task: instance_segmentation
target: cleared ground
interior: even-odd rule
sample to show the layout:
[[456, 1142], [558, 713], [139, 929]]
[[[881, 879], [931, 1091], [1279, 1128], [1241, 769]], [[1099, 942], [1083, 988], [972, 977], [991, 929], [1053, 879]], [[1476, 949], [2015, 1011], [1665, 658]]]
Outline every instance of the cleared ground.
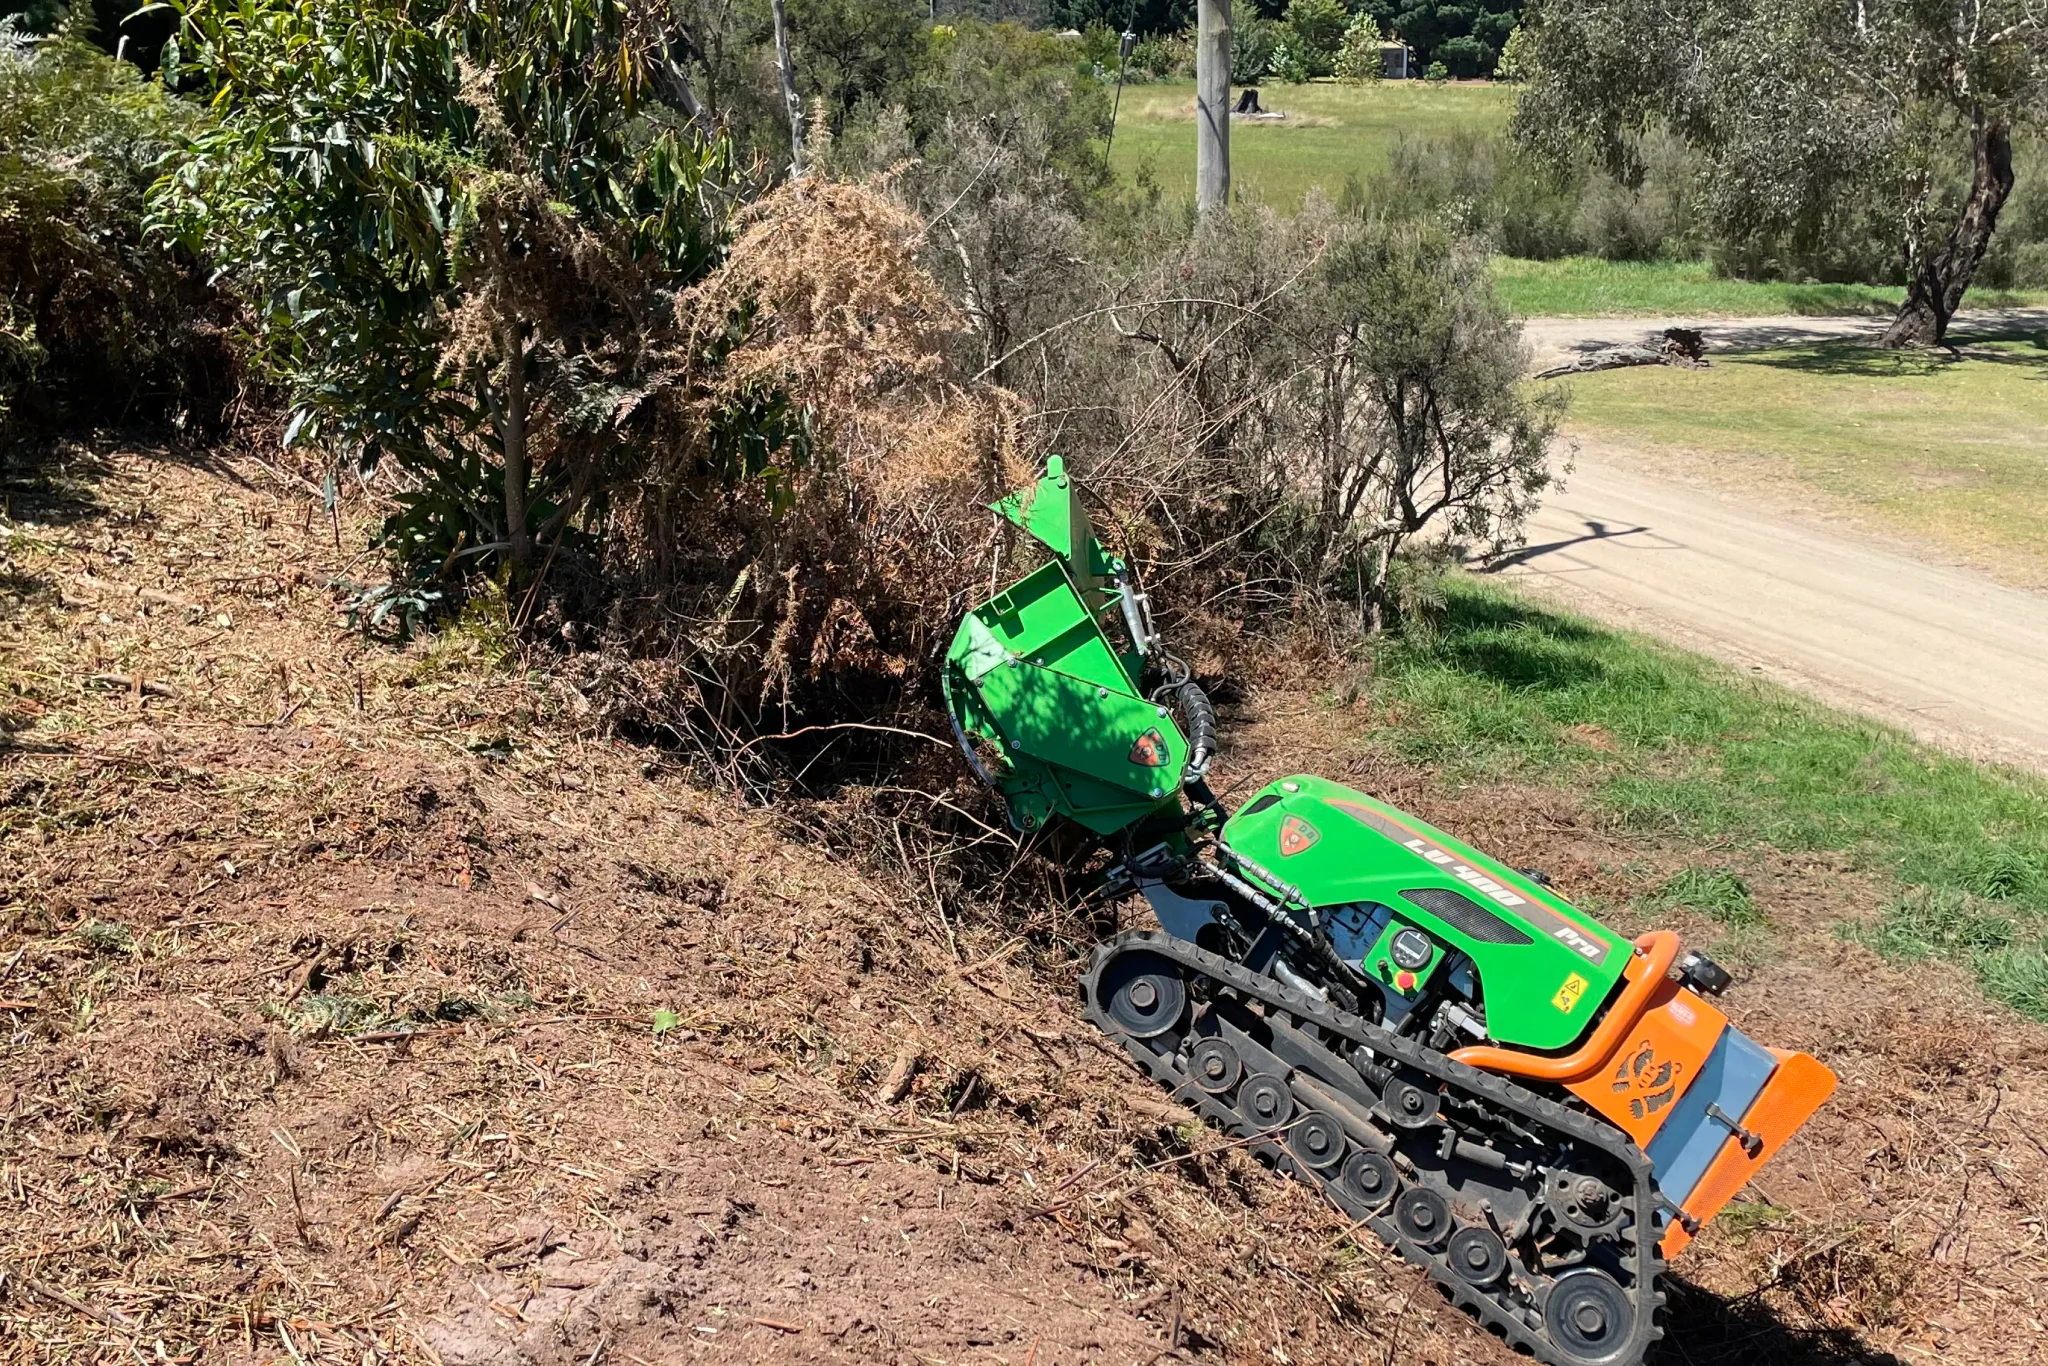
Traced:
[[[1459, 128], [1492, 131], [1505, 128], [1513, 103], [1512, 89], [1481, 82], [1441, 84], [1407, 81], [1354, 86], [1334, 83], [1260, 86], [1262, 105], [1289, 117], [1270, 121], [1233, 120], [1230, 135], [1234, 195], [1292, 212], [1310, 186], [1321, 186], [1333, 199], [1340, 194], [1349, 175], [1364, 180], [1385, 165], [1389, 148], [1405, 133], [1444, 133]], [[1128, 180], [1147, 170], [1169, 197], [1192, 198], [1194, 191], [1194, 87], [1191, 81], [1125, 87], [1111, 155], [1111, 167]]]
[[[863, 817], [858, 802], [755, 811], [692, 784], [663, 752], [600, 737], [567, 682], [525, 670], [482, 613], [435, 640], [392, 649], [339, 629], [327, 576], [360, 572], [308, 497], [253, 464], [117, 454], [55, 488], [9, 486], [0, 658], [0, 1360], [565, 1366], [692, 1361], [956, 1363], [1519, 1362], [1328, 1209], [1171, 1112], [1073, 1016], [1075, 964], [1104, 924], [1080, 924], [1021, 894], [995, 914], [929, 852], [973, 829], [934, 803]], [[1472, 616], [1456, 604], [1431, 656], [1391, 661], [1355, 707], [1327, 706], [1328, 661], [1273, 668], [1230, 708], [1220, 786], [1301, 768], [1339, 776], [1463, 833], [1632, 930], [1667, 923], [1744, 964], [1728, 1008], [1758, 1037], [1815, 1051], [1843, 1074], [1843, 1093], [1677, 1266], [1661, 1366], [1888, 1366], [1942, 1356], [1999, 1366], [2035, 1360], [2048, 1290], [2037, 1254], [2048, 1179], [2048, 1037], [1938, 962], [1896, 967], [1841, 929], [1896, 890], [1854, 850], [1709, 837], [1648, 805], [1618, 806], [1602, 778], [1716, 765], [1752, 711], [1636, 735], [1593, 683], [1655, 687], [1673, 666], [1572, 622]], [[1696, 867], [1740, 877], [1753, 919], [1672, 887]], [[902, 1059], [920, 1064], [903, 1101], [876, 1095]], [[983, 811], [964, 778], [945, 798]]]

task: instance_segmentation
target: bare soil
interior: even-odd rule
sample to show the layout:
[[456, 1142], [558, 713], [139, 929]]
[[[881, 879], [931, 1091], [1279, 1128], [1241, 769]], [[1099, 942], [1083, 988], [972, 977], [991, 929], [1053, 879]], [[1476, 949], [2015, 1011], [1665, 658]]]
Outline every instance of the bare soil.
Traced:
[[[0, 1361], [643, 1364], [675, 1361], [1507, 1363], [1513, 1356], [1317, 1199], [1175, 1113], [1075, 1016], [1070, 999], [1088, 944], [1102, 932], [1038, 900], [955, 896], [915, 821], [862, 826], [858, 796], [800, 813], [763, 811], [692, 783], [668, 754], [597, 734], [583, 696], [506, 649], [481, 614], [425, 643], [376, 645], [340, 623], [330, 578], [368, 578], [360, 524], [327, 522], [303, 489], [249, 461], [124, 452], [84, 456], [57, 485], [8, 486], [0, 594]], [[1949, 972], [1898, 973], [1833, 932], [1864, 888], [1840, 868], [1759, 857], [1746, 868], [1772, 926], [1739, 949], [1748, 979], [1728, 999], [1739, 1023], [1773, 1044], [1811, 1048], [1844, 1074], [1843, 1093], [1677, 1267], [1667, 1362], [2037, 1361], [2043, 1345], [2048, 1033], [1984, 1004]], [[1247, 776], [1313, 768], [1355, 781], [1553, 877], [1629, 929], [1628, 903], [1688, 855], [1607, 826], [1569, 794], [1508, 786], [1454, 791], [1373, 749], [1376, 718], [1279, 686], [1240, 705], [1232, 763]], [[895, 828], [904, 846], [893, 864], [865, 856], [848, 833]], [[967, 785], [931, 797], [980, 812]]]

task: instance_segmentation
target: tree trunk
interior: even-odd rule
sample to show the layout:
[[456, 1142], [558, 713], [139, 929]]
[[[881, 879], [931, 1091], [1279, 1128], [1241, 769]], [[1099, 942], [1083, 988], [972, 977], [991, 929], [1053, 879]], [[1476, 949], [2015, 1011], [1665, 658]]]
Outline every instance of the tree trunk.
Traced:
[[804, 155], [805, 145], [802, 108], [795, 81], [785, 13], [784, 0], [772, 0], [771, 6], [776, 54], [783, 97], [791, 132], [792, 150], [792, 178], [801, 179], [805, 173]]
[[520, 578], [526, 578], [532, 567], [533, 543], [527, 523], [530, 474], [527, 443], [526, 355], [522, 326], [510, 323], [501, 329], [500, 340], [506, 363], [505, 392], [498, 423], [504, 470], [504, 500], [510, 556]]
[[1973, 179], [1966, 203], [1941, 252], [1917, 259], [1900, 312], [1880, 339], [1880, 345], [1891, 349], [1943, 344], [1948, 327], [1990, 243], [1999, 214], [2014, 185], [2010, 127], [2003, 115], [1987, 115], [1980, 107], [1973, 116]]

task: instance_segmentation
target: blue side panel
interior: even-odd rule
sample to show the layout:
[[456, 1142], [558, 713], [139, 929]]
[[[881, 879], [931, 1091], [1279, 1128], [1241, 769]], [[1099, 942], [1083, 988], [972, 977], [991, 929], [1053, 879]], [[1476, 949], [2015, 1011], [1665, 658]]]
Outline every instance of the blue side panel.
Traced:
[[1739, 1122], [1775, 1070], [1777, 1060], [1770, 1052], [1732, 1027], [1725, 1028], [1703, 1067], [1674, 1110], [1653, 1137], [1647, 1151], [1659, 1187], [1669, 1200], [1682, 1206], [1731, 1135], [1728, 1126], [1706, 1115], [1710, 1105], [1717, 1103], [1723, 1113]]

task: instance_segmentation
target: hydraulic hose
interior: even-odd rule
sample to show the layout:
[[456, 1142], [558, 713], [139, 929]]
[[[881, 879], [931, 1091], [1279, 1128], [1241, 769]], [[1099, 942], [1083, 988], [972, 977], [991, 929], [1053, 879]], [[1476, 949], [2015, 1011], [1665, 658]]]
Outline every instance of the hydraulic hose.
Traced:
[[1216, 749], [1217, 725], [1215, 709], [1204, 691], [1190, 678], [1178, 687], [1178, 700], [1182, 714], [1188, 724], [1191, 752], [1185, 771], [1187, 780], [1198, 780], [1203, 777]]

